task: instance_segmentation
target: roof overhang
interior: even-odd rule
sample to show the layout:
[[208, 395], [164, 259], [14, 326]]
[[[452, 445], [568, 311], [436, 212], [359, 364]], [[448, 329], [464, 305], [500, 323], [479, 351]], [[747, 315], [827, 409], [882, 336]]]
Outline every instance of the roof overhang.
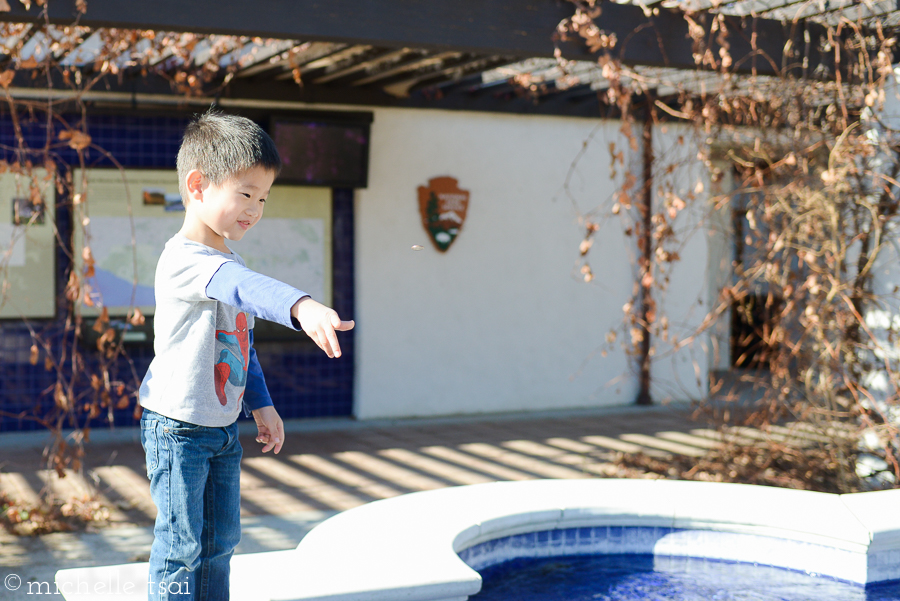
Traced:
[[[580, 41], [558, 41], [557, 25], [576, 11], [573, 2], [550, 0], [391, 0], [256, 0], [252, 3], [234, 0], [156, 0], [152, 3], [115, 0], [87, 0], [86, 11], [80, 15], [77, 0], [55, 0], [40, 6], [10, 2], [10, 11], [0, 13], [0, 21], [34, 24], [34, 28], [79, 25], [90, 31], [106, 28], [194, 33], [209, 36], [241, 36], [274, 51], [232, 73], [228, 79], [213, 80], [200, 95], [233, 99], [324, 104], [415, 107], [587, 116], [602, 115], [602, 81], [575, 78], [575, 83], [564, 87], [553, 81], [530, 94], [503, 78], [487, 78], [484, 74], [534, 59], [560, 57], [595, 65], [598, 57]], [[715, 18], [729, 31], [727, 41], [732, 73], [771, 76], [787, 73], [824, 78], [832, 77], [831, 55], [820, 51], [827, 27], [808, 19], [790, 20], [698, 10], [691, 17], [703, 26]], [[667, 8], [661, 3], [644, 6], [603, 2], [596, 24], [619, 41], [608, 53], [633, 68], [661, 68], [697, 72], [696, 46], [681, 8]], [[112, 94], [154, 97], [161, 95], [182, 95], [165, 75], [136, 68], [105, 79], [101, 88]], [[719, 36], [710, 34], [704, 42], [714, 55], [719, 49]], [[21, 72], [14, 83], [18, 88], [33, 85]]]

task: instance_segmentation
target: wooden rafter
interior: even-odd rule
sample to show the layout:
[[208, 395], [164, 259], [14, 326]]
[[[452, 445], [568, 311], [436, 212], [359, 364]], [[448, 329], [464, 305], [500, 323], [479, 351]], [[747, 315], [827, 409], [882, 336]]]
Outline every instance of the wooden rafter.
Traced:
[[311, 83], [322, 84], [330, 82], [363, 72], [367, 72], [386, 64], [393, 64], [415, 51], [408, 48], [403, 48], [396, 50], [382, 51], [372, 58], [360, 61], [356, 63], [315, 78]]
[[462, 54], [458, 52], [446, 52], [438, 54], [421, 57], [408, 63], [396, 65], [386, 70], [374, 73], [366, 77], [353, 81], [350, 85], [357, 86], [367, 85], [399, 74], [407, 74], [415, 71], [419, 69], [432, 68], [438, 68], [445, 63], [444, 61], [458, 58]]
[[302, 66], [320, 58], [330, 55], [343, 50], [347, 47], [346, 44], [323, 42], [306, 42], [290, 48], [274, 56], [264, 59], [253, 65], [242, 69], [237, 73], [237, 77], [250, 77], [259, 76], [271, 71], [280, 72], [289, 67], [292, 61], [296, 65]]

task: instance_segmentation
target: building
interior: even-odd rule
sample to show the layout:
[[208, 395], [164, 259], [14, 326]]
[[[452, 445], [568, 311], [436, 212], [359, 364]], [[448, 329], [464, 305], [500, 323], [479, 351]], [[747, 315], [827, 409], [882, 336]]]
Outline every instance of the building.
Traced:
[[[333, 362], [303, 340], [271, 327], [257, 332], [257, 350], [276, 404], [284, 417], [351, 415], [361, 419], [567, 409], [632, 404], [642, 391], [635, 360], [609, 332], [623, 332], [623, 306], [634, 298], [636, 244], [607, 209], [631, 175], [639, 182], [645, 175], [643, 150], [622, 133], [614, 108], [603, 103], [604, 84], [593, 55], [578, 43], [560, 44], [566, 57], [577, 61], [565, 75], [554, 64], [553, 32], [572, 7], [542, 2], [412, 2], [328, 3], [263, 1], [248, 7], [235, 2], [154, 3], [153, 7], [107, 0], [91, 0], [79, 20], [76, 45], [53, 47], [51, 38], [78, 15], [78, 2], [52, 2], [39, 20], [37, 7], [13, 6], [4, 19], [24, 24], [15, 36], [20, 48], [6, 87], [14, 99], [69, 99], [67, 123], [76, 123], [83, 105], [90, 139], [87, 193], [78, 187], [82, 175], [70, 133], [53, 152], [73, 175], [77, 187], [54, 198], [62, 239], [91, 235], [94, 257], [104, 277], [129, 262], [113, 256], [131, 236], [125, 227], [136, 220], [155, 236], [178, 222], [173, 169], [180, 133], [189, 116], [213, 103], [261, 121], [283, 147], [301, 152], [313, 139], [332, 161], [305, 158], [303, 170], [288, 166], [266, 215], [272, 227], [246, 255], [291, 257], [287, 269], [304, 262], [326, 300], [358, 326], [342, 338], [346, 356]], [[21, 295], [12, 291], [0, 329], [2, 431], [34, 426], [16, 417], [53, 387], [54, 374], [32, 360], [30, 330], [16, 316], [29, 315], [30, 327], [44, 331], [53, 348], [73, 342], [64, 332], [67, 256], [50, 227], [34, 225], [18, 245], [8, 244], [11, 278], [19, 277]], [[729, 239], [696, 235], [681, 250], [660, 303], [672, 323], [670, 339], [654, 342], [652, 398], [683, 400], [705, 397], [709, 370], [728, 367], [728, 331], [715, 330], [682, 344], [700, 325], [731, 267], [723, 254]], [[630, 64], [694, 68], [686, 23], [666, 11], [648, 16], [637, 6], [608, 4], [602, 19], [622, 36], [638, 33], [622, 54]], [[98, 60], [103, 34], [122, 41], [122, 31], [175, 31], [168, 51], [136, 63]], [[125, 336], [129, 359], [115, 364], [116, 380], [142, 375], [152, 354], [147, 329], [125, 326], [126, 300], [108, 309], [117, 336]], [[680, 194], [712, 194], [716, 182], [699, 166], [672, 174], [651, 172], [655, 185]], [[0, 125], [8, 156], [16, 156], [14, 127], [22, 127], [30, 147], [41, 148], [49, 134], [39, 111], [15, 122], [4, 108]], [[694, 155], [698, 145], [685, 125], [672, 124], [652, 131], [653, 156]], [[778, 19], [756, 21], [770, 55], [781, 53], [787, 35]], [[41, 60], [54, 51], [53, 92], [25, 71], [28, 59]], [[65, 78], [76, 72], [103, 79], [74, 102]], [[663, 58], [639, 26], [648, 22], [665, 35], [667, 55]], [[419, 190], [451, 203], [430, 217]], [[588, 219], [599, 224], [592, 246], [580, 257]], [[81, 337], [90, 364], [97, 337], [85, 327]], [[87, 227], [75, 196], [86, 193], [91, 211]], [[245, 35], [239, 47], [222, 47], [223, 39], [208, 35]], [[14, 206], [19, 194], [8, 178], [0, 187]], [[140, 273], [154, 252], [147, 247], [133, 261]], [[426, 227], [441, 220], [460, 223], [457, 231]], [[435, 178], [454, 178], [458, 189], [438, 189]], [[100, 314], [99, 306], [82, 308], [88, 325]], [[610, 144], [623, 153], [620, 164], [610, 163]], [[686, 212], [678, 218], [686, 228], [700, 217]], [[593, 278], [588, 284], [579, 269], [588, 260]], [[127, 173], [123, 184], [113, 160], [97, 148], [107, 151]], [[116, 419], [127, 424], [132, 410], [123, 406]], [[749, 50], [736, 41], [730, 50], [736, 55]], [[131, 50], [140, 51], [141, 35], [135, 34]], [[11, 224], [0, 240], [17, 236]], [[191, 73], [200, 81], [188, 94]], [[166, 79], [166, 69], [186, 78]], [[60, 140], [58, 124], [48, 139]]]

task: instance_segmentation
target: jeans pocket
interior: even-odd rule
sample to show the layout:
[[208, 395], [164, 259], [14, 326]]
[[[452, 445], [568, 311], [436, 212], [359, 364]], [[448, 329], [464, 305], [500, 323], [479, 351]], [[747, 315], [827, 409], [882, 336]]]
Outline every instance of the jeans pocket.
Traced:
[[159, 423], [154, 420], [142, 420], [141, 425], [141, 440], [145, 453], [146, 468], [148, 477], [151, 477], [153, 472], [159, 466], [159, 444], [157, 431]]
[[165, 418], [165, 422], [163, 425], [163, 431], [166, 433], [170, 433], [175, 435], [188, 436], [203, 429], [203, 426], [170, 418]]

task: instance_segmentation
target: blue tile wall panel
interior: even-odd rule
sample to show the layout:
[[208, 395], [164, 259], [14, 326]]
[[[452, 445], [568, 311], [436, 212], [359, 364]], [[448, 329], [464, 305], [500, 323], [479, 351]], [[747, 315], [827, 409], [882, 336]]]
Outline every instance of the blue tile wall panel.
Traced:
[[[273, 400], [283, 418], [298, 418], [351, 415], [352, 411], [352, 393], [354, 350], [353, 332], [341, 333], [342, 358], [335, 360], [299, 339], [295, 342], [257, 342], [257, 349]], [[93, 148], [85, 152], [86, 165], [90, 167], [113, 167], [116, 161], [125, 168], [173, 169], [183, 130], [190, 115], [88, 114], [87, 124], [93, 143], [107, 151], [115, 160]], [[30, 417], [52, 403], [53, 374], [45, 370], [42, 362], [33, 367], [29, 361], [31, 337], [25, 325], [13, 320], [0, 321], [0, 432], [42, 429], [42, 425]], [[334, 189], [333, 194], [333, 295], [335, 308], [346, 319], [352, 319], [354, 311], [353, 266], [353, 189]], [[153, 356], [150, 346], [128, 346], [127, 357], [112, 367], [118, 379], [132, 383], [132, 369], [142, 378]], [[19, 115], [20, 123], [28, 148], [41, 149], [47, 142], [47, 124], [42, 116]], [[13, 122], [6, 110], [0, 113], [0, 159], [15, 160], [17, 153]], [[52, 153], [62, 168], [78, 166], [77, 154], [57, 138], [65, 126], [57, 122], [50, 140]], [[56, 347], [74, 342], [63, 339], [64, 323], [59, 319], [33, 322], [31, 326], [53, 340]], [[64, 240], [72, 231], [66, 198], [59, 198], [57, 210], [61, 236]], [[57, 293], [64, 289], [68, 256], [60, 249], [57, 253]], [[134, 425], [133, 409], [114, 411], [115, 425]], [[91, 427], [109, 426], [105, 415], [91, 421]], [[77, 127], [81, 117], [67, 114], [62, 120]], [[89, 365], [96, 364], [96, 357], [87, 349], [84, 354]], [[60, 315], [65, 315], [65, 299], [59, 298]], [[37, 159], [41, 156], [36, 153], [28, 158]], [[82, 392], [88, 391], [86, 381]]]

